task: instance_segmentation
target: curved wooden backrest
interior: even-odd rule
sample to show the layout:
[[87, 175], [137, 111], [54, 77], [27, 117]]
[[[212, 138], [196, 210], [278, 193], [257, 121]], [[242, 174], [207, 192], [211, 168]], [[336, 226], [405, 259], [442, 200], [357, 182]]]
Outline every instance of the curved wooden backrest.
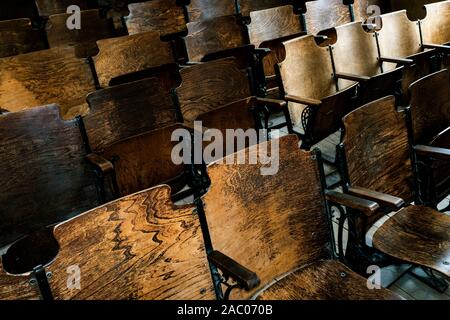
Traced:
[[195, 22], [191, 22], [187, 24], [188, 34], [184, 39], [189, 60], [198, 62], [202, 60], [205, 55], [223, 50], [239, 47], [247, 44], [244, 27], [239, 22], [236, 16], [223, 16], [212, 19]]
[[[203, 198], [205, 205], [205, 212], [212, 241], [213, 248], [225, 254], [256, 273], [261, 280], [261, 285], [250, 293], [242, 291], [234, 292], [232, 298], [249, 298], [259, 289], [263, 288], [276, 278], [296, 268], [329, 256], [328, 248], [329, 232], [319, 177], [318, 165], [311, 153], [299, 149], [299, 142], [296, 136], [291, 135], [283, 137], [279, 140], [279, 170], [277, 174], [263, 176], [260, 171], [261, 165], [247, 164], [211, 164], [208, 168], [208, 173], [211, 179], [211, 188]], [[258, 147], [267, 146], [266, 142], [239, 152], [257, 156]], [[231, 158], [228, 163], [234, 163]]]
[[0, 21], [0, 58], [46, 49], [46, 45], [45, 40], [41, 31], [33, 27], [30, 19], [26, 18], [13, 20]]
[[377, 0], [357, 0], [353, 3], [355, 15], [355, 21], [364, 22], [371, 16], [375, 13], [371, 10], [368, 10], [369, 6], [375, 5], [379, 7], [381, 11], [380, 13], [386, 13], [391, 11], [391, 2], [393, 1]]
[[[170, 198], [170, 189], [166, 186], [160, 186], [115, 201], [90, 211], [76, 218], [55, 227], [54, 234], [60, 245], [60, 249], [56, 259], [46, 266], [46, 270], [52, 273], [52, 277], [49, 281], [54, 298], [58, 300], [125, 300], [129, 299], [142, 300], [182, 300], [215, 299], [211, 275], [208, 264], [198, 217], [192, 213], [194, 208], [189, 206], [175, 207]], [[5, 285], [0, 292], [0, 298], [9, 299], [39, 298], [36, 287], [28, 284], [29, 276], [14, 277], [6, 274], [0, 269], [0, 285]], [[73, 270], [80, 272], [80, 289], [69, 287]]]
[[34, 0], [2, 0], [0, 3], [0, 21], [7, 20], [17, 19], [22, 18], [33, 18], [37, 16], [37, 10], [36, 5]]
[[229, 103], [251, 96], [249, 80], [245, 71], [238, 69], [236, 58], [225, 58], [192, 66], [181, 70], [182, 83], [176, 90], [184, 122], [189, 123], [193, 121], [200, 115]]
[[450, 75], [448, 70], [445, 69], [425, 77], [413, 83], [409, 88], [411, 97], [410, 101], [413, 136], [414, 143], [429, 144], [434, 137], [444, 130], [450, 127]]
[[342, 0], [316, 0], [306, 2], [306, 12], [305, 17], [306, 25], [308, 33], [312, 34], [316, 34], [322, 30], [328, 29], [334, 27], [347, 23], [351, 22], [351, 16], [350, 11], [348, 5], [344, 5]]
[[413, 200], [413, 173], [409, 153], [407, 130], [404, 114], [397, 112], [394, 97], [388, 96], [359, 108], [344, 117], [345, 132], [344, 143], [350, 181], [352, 186], [365, 188], [399, 197], [408, 202]]
[[174, 124], [169, 126], [152, 131], [120, 141], [104, 148], [100, 155], [106, 159], [113, 161], [120, 196], [125, 196], [163, 183], [171, 186], [173, 193], [179, 191], [186, 185], [185, 181], [180, 179], [184, 171], [184, 165], [176, 165], [172, 160], [171, 153], [178, 141], [171, 142], [171, 135], [176, 130], [183, 127], [179, 124]]
[[187, 6], [187, 10], [190, 22], [201, 21], [206, 20], [213, 19], [217, 17], [236, 14], [235, 0], [191, 0], [189, 5]]
[[41, 228], [67, 219], [98, 205], [94, 174], [85, 159], [86, 153], [80, 131], [76, 120], [64, 121], [60, 120], [59, 109], [55, 104], [19, 112], [5, 114], [0, 117], [0, 141], [2, 153], [2, 164], [0, 172], [4, 182], [0, 196], [0, 247]]
[[91, 93], [87, 98], [90, 108], [89, 113], [83, 117], [84, 124], [91, 149], [97, 151], [120, 140], [176, 122], [176, 109], [171, 98], [169, 90], [161, 87], [158, 78], [150, 78], [142, 80], [108, 88]]
[[296, 2], [297, 1], [289, 0], [237, 0], [239, 7], [239, 11], [241, 15], [246, 17], [251, 16], [251, 13], [254, 12], [271, 8], [280, 7], [286, 5], [290, 5]]
[[175, 59], [171, 48], [170, 43], [161, 41], [160, 36], [158, 32], [146, 32], [133, 35], [96, 41], [100, 53], [93, 58], [100, 85], [103, 87], [107, 87], [112, 79], [119, 76], [136, 72], [167, 64], [175, 63]]
[[98, 52], [96, 41], [107, 38], [111, 38], [114, 36], [114, 32], [111, 21], [100, 16], [99, 10], [95, 9], [81, 12], [81, 30], [69, 30], [66, 24], [70, 14], [59, 14], [50, 16], [46, 26], [46, 31], [48, 42], [51, 48], [61, 46], [75, 46], [76, 50], [76, 55], [79, 57], [87, 57], [96, 55]]
[[250, 39], [250, 43], [255, 45], [255, 47], [259, 47], [261, 43], [267, 41], [292, 35], [303, 31], [299, 15], [294, 14], [292, 5], [290, 5], [250, 12], [251, 23], [248, 26], [248, 30]]
[[175, 0], [153, 0], [140, 3], [133, 3], [128, 5], [130, 13], [127, 17], [124, 18], [129, 35], [150, 31], [158, 31], [162, 36], [179, 33], [186, 31], [186, 22], [183, 9], [181, 6], [177, 6]]
[[13, 112], [41, 105], [55, 103], [60, 106], [63, 118], [68, 119], [87, 111], [86, 95], [96, 89], [91, 69], [87, 60], [75, 57], [74, 48], [54, 48], [0, 59], [0, 108]]
[[85, 10], [97, 7], [96, 1], [88, 0], [35, 0], [38, 9], [39, 15], [43, 17], [47, 17], [56, 14], [66, 13], [69, 6], [74, 5], [78, 6], [81, 10]]
[[446, 1], [443, 1], [431, 4], [425, 5], [427, 15], [423, 21], [421, 21], [422, 25], [422, 34], [424, 43], [433, 44], [446, 44], [450, 43], [450, 0]]

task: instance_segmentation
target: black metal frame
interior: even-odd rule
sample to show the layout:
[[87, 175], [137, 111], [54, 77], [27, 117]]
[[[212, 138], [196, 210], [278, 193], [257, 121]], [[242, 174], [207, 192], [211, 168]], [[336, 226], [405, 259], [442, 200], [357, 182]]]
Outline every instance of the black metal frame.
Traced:
[[30, 280], [30, 284], [37, 284], [42, 299], [45, 300], [49, 301], [54, 300], [51, 288], [50, 289], [49, 281], [48, 281], [51, 277], [51, 273], [47, 273], [45, 269], [42, 265], [39, 265], [34, 268], [31, 274], [33, 278]]

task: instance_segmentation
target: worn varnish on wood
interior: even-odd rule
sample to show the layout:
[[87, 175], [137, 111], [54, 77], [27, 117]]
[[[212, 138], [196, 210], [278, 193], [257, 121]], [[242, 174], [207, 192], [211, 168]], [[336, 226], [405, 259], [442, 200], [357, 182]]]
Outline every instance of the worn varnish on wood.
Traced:
[[96, 1], [88, 0], [36, 0], [36, 4], [39, 12], [39, 15], [43, 17], [47, 17], [55, 14], [66, 13], [69, 6], [75, 5], [79, 7], [81, 10], [85, 10], [97, 7]]
[[87, 60], [76, 58], [74, 48], [54, 48], [0, 59], [0, 108], [9, 111], [14, 112], [47, 104], [55, 103], [60, 106], [62, 116], [66, 119], [85, 113], [87, 108], [86, 95], [95, 90], [94, 80], [91, 69]]
[[316, 34], [323, 30], [338, 26], [347, 23], [351, 22], [351, 17], [350, 10], [348, 5], [344, 5], [342, 0], [317, 0], [313, 1], [306, 1], [306, 12], [305, 17], [307, 33], [312, 34]]
[[191, 0], [189, 5], [187, 7], [188, 16], [190, 22], [207, 20], [216, 18], [221, 16], [232, 15], [236, 13], [235, 0]]
[[425, 5], [426, 13], [426, 17], [421, 22], [422, 34], [423, 38], [423, 42], [427, 44], [450, 44], [450, 1], [442, 1], [436, 3]]
[[112, 79], [116, 77], [141, 71], [168, 64], [176, 63], [171, 48], [170, 43], [161, 41], [160, 36], [158, 32], [146, 32], [133, 35], [109, 39], [100, 40], [96, 43], [99, 49], [99, 53], [93, 58], [100, 85], [103, 87], [107, 87]]
[[302, 1], [282, 0], [237, 0], [239, 7], [239, 12], [241, 15], [246, 17], [251, 16], [251, 12], [254, 12], [277, 7], [281, 7], [281, 6], [293, 4], [297, 2], [301, 2]]
[[33, 27], [31, 20], [27, 18], [12, 20], [0, 21], [0, 58], [10, 56], [46, 49], [47, 48], [43, 34], [41, 31]]
[[186, 23], [183, 8], [176, 5], [176, 1], [158, 0], [153, 0], [140, 3], [133, 3], [128, 5], [130, 13], [127, 17], [124, 17], [124, 19], [129, 35], [150, 31], [157, 31], [163, 36], [187, 32]]

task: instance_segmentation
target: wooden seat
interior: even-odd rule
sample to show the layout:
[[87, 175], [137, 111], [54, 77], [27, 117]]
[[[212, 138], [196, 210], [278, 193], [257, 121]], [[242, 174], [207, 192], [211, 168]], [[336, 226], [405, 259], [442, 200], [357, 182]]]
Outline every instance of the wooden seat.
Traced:
[[191, 0], [187, 8], [188, 16], [190, 22], [193, 22], [207, 20], [222, 16], [232, 15], [236, 13], [235, 0]]
[[92, 9], [97, 7], [97, 2], [92, 0], [35, 0], [38, 10], [40, 17], [48, 17], [57, 14], [66, 13], [68, 7], [72, 5], [76, 5], [82, 10]]
[[[116, 201], [88, 212], [72, 220], [56, 226], [54, 233], [60, 247], [57, 257], [44, 268], [53, 275], [49, 284], [54, 299], [61, 300], [194, 300], [215, 300], [214, 288], [210, 272], [198, 217], [192, 213], [193, 206], [175, 207], [170, 198], [170, 189], [166, 186], [160, 186]], [[15, 276], [8, 275], [0, 266], [0, 299], [40, 299], [39, 286], [29, 284], [30, 279], [34, 278], [34, 274]], [[78, 290], [73, 280], [74, 288], [68, 287], [69, 266], [78, 266], [81, 276], [81, 286]]]
[[0, 21], [7, 20], [11, 20], [23, 18], [30, 18], [30, 19], [34, 18], [38, 15], [36, 5], [34, 0], [4, 0], [0, 2]]
[[83, 114], [87, 110], [86, 95], [96, 89], [91, 69], [87, 60], [75, 57], [74, 48], [54, 48], [0, 59], [0, 108], [13, 112], [41, 105], [56, 103], [60, 106], [62, 118], [69, 119], [77, 115]]
[[124, 17], [125, 22], [129, 35], [150, 31], [157, 31], [163, 36], [186, 33], [187, 31], [185, 18], [183, 9], [181, 6], [177, 6], [175, 1], [157, 0], [153, 0], [140, 3], [133, 3], [128, 6], [130, 13], [127, 17]]
[[[378, 203], [387, 212], [398, 211], [380, 227], [373, 237], [373, 244], [375, 248], [391, 256], [412, 263], [432, 268], [449, 276], [450, 269], [441, 263], [450, 259], [449, 253], [450, 233], [447, 227], [450, 223], [450, 217], [428, 208], [421, 206], [403, 206], [414, 201], [418, 201], [418, 196], [415, 192], [413, 170], [409, 151], [408, 136], [404, 114], [397, 112], [395, 108], [395, 100], [393, 96], [388, 96], [357, 109], [344, 118], [345, 129], [344, 146], [348, 172], [343, 175], [348, 177], [349, 193]], [[360, 240], [365, 233], [383, 213], [379, 212], [360, 216], [354, 224], [354, 232]], [[351, 245], [346, 254], [351, 255]]]
[[176, 63], [171, 48], [170, 43], [161, 41], [159, 33], [155, 32], [146, 32], [133, 35], [96, 41], [100, 52], [93, 58], [100, 86], [107, 87], [114, 78], [125, 75], [164, 65]]
[[33, 27], [31, 20], [27, 18], [12, 20], [0, 21], [0, 58], [46, 49], [45, 39], [42, 32], [36, 28]]
[[303, 137], [303, 147], [308, 148], [335, 132], [341, 127], [341, 120], [343, 116], [352, 110], [352, 99], [355, 95], [356, 82], [350, 82], [347, 86], [337, 87], [333, 70], [330, 54], [327, 48], [318, 46], [313, 35], [309, 35], [287, 41], [283, 43], [286, 54], [285, 60], [278, 64], [279, 73], [283, 88], [282, 89], [284, 98], [289, 104], [290, 116], [294, 125], [302, 127], [304, 132], [299, 132]]
[[[256, 273], [261, 281], [250, 290], [235, 289], [231, 293], [230, 299], [246, 299], [254, 296], [269, 299], [330, 298], [323, 291], [342, 293], [335, 298], [349, 299], [357, 296], [361, 299], [395, 299], [396, 295], [386, 290], [368, 290], [365, 280], [338, 262], [331, 262], [330, 243], [330, 232], [320, 184], [318, 166], [313, 153], [300, 150], [297, 136], [291, 135], [277, 140], [279, 147], [279, 168], [276, 175], [261, 175], [262, 164], [236, 164], [235, 155], [231, 155], [221, 163], [211, 164], [207, 170], [212, 183], [210, 189], [202, 198], [203, 207], [212, 243], [212, 249], [223, 253], [252, 272]], [[249, 157], [256, 157], [263, 145], [273, 152], [274, 148], [265, 143], [242, 151]], [[317, 293], [323, 282], [327, 282], [329, 288]], [[316, 279], [314, 275], [329, 273], [329, 277]], [[338, 270], [346, 271], [346, 276], [338, 276]], [[294, 272], [286, 277], [282, 276]]]
[[97, 40], [114, 37], [114, 32], [111, 21], [105, 18], [101, 17], [99, 10], [94, 9], [81, 12], [81, 20], [82, 25], [80, 30], [69, 30], [66, 25], [67, 20], [70, 15], [65, 13], [53, 15], [50, 16], [46, 26], [46, 31], [48, 42], [51, 48], [63, 46], [74, 46], [76, 49], [76, 56], [84, 58], [98, 54], [98, 49], [96, 43]]
[[306, 31], [310, 34], [316, 34], [323, 30], [335, 27], [352, 21], [351, 13], [349, 5], [345, 5], [342, 0], [318, 0], [314, 1], [306, 1], [306, 8], [305, 19]]

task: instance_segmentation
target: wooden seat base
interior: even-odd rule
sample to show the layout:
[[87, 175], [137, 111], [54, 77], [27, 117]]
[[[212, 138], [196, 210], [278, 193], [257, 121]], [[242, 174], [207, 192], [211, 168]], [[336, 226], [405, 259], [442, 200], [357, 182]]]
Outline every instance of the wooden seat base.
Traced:
[[374, 235], [373, 242], [375, 248], [385, 253], [394, 257], [411, 263], [428, 267], [450, 277], [450, 217], [444, 214], [427, 207], [421, 206], [410, 206], [401, 210], [382, 225]]
[[367, 280], [360, 276], [338, 261], [329, 260], [317, 262], [290, 274], [267, 289], [256, 298], [259, 300], [358, 300], [367, 300], [371, 299], [382, 300], [397, 300], [402, 298], [386, 289], [368, 289], [367, 285]]

